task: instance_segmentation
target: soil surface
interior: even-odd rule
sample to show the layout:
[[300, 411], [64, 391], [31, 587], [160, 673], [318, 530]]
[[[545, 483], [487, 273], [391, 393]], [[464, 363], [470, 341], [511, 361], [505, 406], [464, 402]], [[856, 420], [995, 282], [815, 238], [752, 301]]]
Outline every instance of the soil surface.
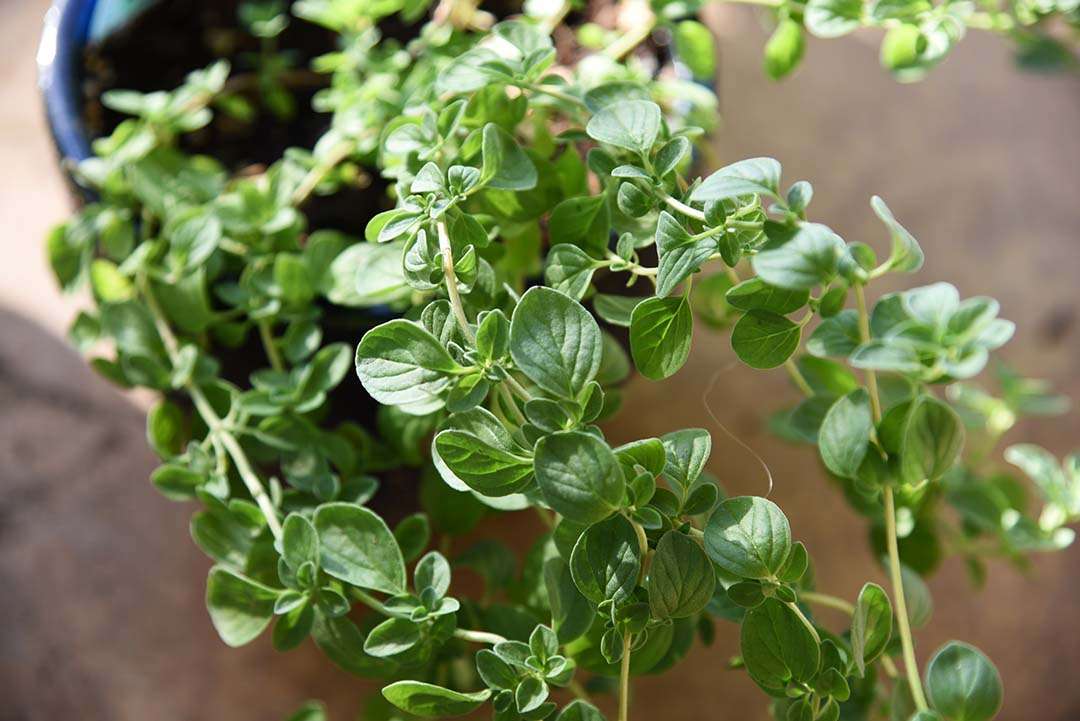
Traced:
[[[227, 649], [211, 629], [202, 600], [208, 562], [187, 538], [189, 506], [167, 502], [145, 480], [156, 462], [145, 443], [143, 415], [56, 338], [77, 302], [60, 298], [50, 283], [40, 250], [44, 228], [66, 212], [33, 86], [33, 50], [44, 1], [0, 2], [0, 35], [15, 60], [2, 71], [2, 148], [10, 171], [0, 182], [0, 217], [4, 218], [9, 259], [0, 268], [0, 304], [20, 313], [0, 312], [0, 607], [6, 630], [0, 639], [0, 721], [203, 721], [273, 721], [286, 718], [305, 698], [326, 699], [336, 721], [351, 719], [372, 685], [336, 670], [310, 644], [287, 654], [275, 653], [266, 638], [242, 649]], [[966, 294], [993, 293], [1020, 331], [1001, 356], [1080, 400], [1080, 348], [1076, 186], [1080, 164], [1080, 82], [1016, 73], [1000, 40], [973, 36], [925, 83], [900, 87], [876, 67], [876, 47], [861, 37], [809, 44], [805, 66], [789, 83], [773, 85], [762, 78], [760, 52], [765, 36], [751, 11], [740, 8], [715, 19], [723, 31], [721, 89], [725, 122], [715, 145], [720, 163], [767, 153], [783, 160], [786, 179], [809, 178], [817, 191], [810, 212], [846, 237], [883, 245], [886, 236], [867, 205], [871, 193], [881, 194], [927, 250], [928, 266], [914, 282], [950, 279]], [[703, 388], [717, 371], [723, 374], [710, 402], [721, 423], [767, 459], [777, 484], [772, 497], [789, 510], [795, 534], [809, 545], [821, 588], [852, 599], [865, 579], [886, 582], [863, 543], [866, 529], [827, 485], [807, 450], [777, 442], [763, 429], [768, 413], [796, 397], [783, 376], [739, 367], [724, 337], [700, 330], [687, 368], [668, 383], [634, 382], [619, 420], [606, 428], [615, 442], [668, 430], [675, 424], [713, 429], [714, 451], [710, 468], [733, 493], [764, 493], [761, 469], [710, 420], [702, 404]], [[1073, 679], [1080, 660], [1080, 545], [1039, 559], [1028, 576], [993, 564], [985, 590], [972, 590], [959, 563], [951, 562], [931, 580], [935, 616], [917, 638], [920, 659], [950, 637], [971, 641], [995, 658], [1007, 683], [1002, 721], [1072, 721], [1080, 717], [1080, 689]], [[724, 670], [738, 643], [734, 627], [722, 624], [713, 647], [696, 649], [676, 672], [635, 682], [634, 718], [643, 721], [764, 721], [764, 700], [743, 673]], [[1041, 443], [1061, 455], [1080, 446], [1080, 414], [1027, 424], [1009, 437]], [[511, 516], [485, 527], [480, 535], [516, 539], [532, 537], [531, 516]], [[822, 617], [839, 629], [842, 618]]]

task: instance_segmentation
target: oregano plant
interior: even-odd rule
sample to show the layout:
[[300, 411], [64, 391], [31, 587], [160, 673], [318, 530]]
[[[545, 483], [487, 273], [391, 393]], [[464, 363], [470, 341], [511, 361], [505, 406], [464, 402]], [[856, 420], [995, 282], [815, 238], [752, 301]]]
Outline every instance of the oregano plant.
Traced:
[[[924, 250], [880, 197], [869, 200], [881, 232], [865, 242], [843, 238], [811, 214], [812, 184], [784, 177], [780, 161], [765, 156], [702, 170], [695, 152], [716, 112], [713, 94], [686, 75], [708, 78], [716, 68], [711, 33], [695, 19], [696, 4], [624, 3], [641, 12], [632, 32], [602, 26], [577, 4], [537, 2], [491, 12], [471, 3], [299, 1], [245, 4], [238, 20], [261, 44], [250, 62], [256, 99], [240, 94], [224, 61], [195, 72], [176, 90], [148, 94], [112, 91], [101, 102], [131, 116], [96, 144], [76, 176], [96, 197], [48, 237], [49, 260], [65, 290], [89, 285], [95, 303], [75, 320], [70, 333], [98, 371], [121, 386], [157, 390], [146, 436], [163, 461], [150, 480], [167, 498], [198, 502], [190, 535], [213, 561], [205, 594], [211, 622], [225, 643], [239, 647], [268, 632], [281, 652], [313, 639], [331, 662], [351, 673], [383, 679], [382, 694], [367, 707], [371, 718], [452, 717], [484, 708], [497, 720], [597, 721], [632, 717], [631, 678], [675, 667], [696, 641], [711, 642], [715, 622], [739, 624], [739, 647], [725, 650], [763, 692], [775, 718], [795, 721], [884, 718], [912, 721], [989, 721], [1001, 707], [1004, 686], [993, 663], [973, 645], [954, 640], [931, 653], [916, 641], [933, 608], [924, 580], [945, 555], [962, 555], [978, 583], [989, 555], [1015, 560], [1069, 546], [1080, 511], [1080, 455], [1060, 460], [1033, 444], [1010, 445], [1003, 458], [1029, 478], [1042, 506], [1033, 509], [1024, 485], [993, 462], [994, 448], [1021, 416], [1063, 413], [1066, 401], [999, 364], [996, 389], [973, 382], [1015, 330], [991, 297], [963, 297], [945, 281], [875, 296], [873, 281], [920, 271]], [[783, 510], [766, 497], [726, 495], [709, 430], [691, 427], [615, 445], [602, 432], [632, 372], [657, 381], [677, 374], [705, 329], [723, 332], [743, 365], [790, 376], [793, 404], [772, 419], [775, 432], [808, 448], [866, 521], [883, 571], [850, 600], [815, 586], [812, 555]], [[998, 31], [1026, 42], [1077, 24], [1076, 3], [847, 2], [763, 3], [778, 21], [765, 53], [768, 74], [785, 76], [802, 57], [803, 32], [833, 38], [865, 25], [886, 28], [881, 61], [909, 80], [941, 61], [968, 27]], [[313, 148], [293, 148], [267, 167], [236, 169], [186, 150], [184, 139], [226, 115], [237, 121], [265, 112], [283, 121], [299, 112], [277, 40], [289, 22], [312, 22], [336, 33], [341, 47], [313, 64], [329, 78], [313, 100], [329, 127]], [[537, 513], [547, 529], [522, 560], [493, 539], [455, 548], [456, 539], [493, 513]], [[353, 228], [318, 227], [304, 214], [309, 202], [382, 182], [382, 211]], [[481, 576], [482, 589], [467, 595], [455, 580], [465, 568]], [[413, 28], [406, 42], [382, 34], [392, 21]], [[260, 358], [252, 369], [236, 362], [237, 351], [255, 346]], [[750, 370], [732, 369], [719, 381], [734, 382]], [[322, 718], [315, 704], [293, 718]]]

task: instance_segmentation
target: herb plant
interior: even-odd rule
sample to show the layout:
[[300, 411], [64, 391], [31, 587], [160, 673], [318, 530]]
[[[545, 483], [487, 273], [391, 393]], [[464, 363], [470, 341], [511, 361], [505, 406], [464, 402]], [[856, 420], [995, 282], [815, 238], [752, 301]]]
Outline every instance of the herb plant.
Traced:
[[[89, 285], [97, 305], [76, 318], [70, 336], [84, 350], [106, 341], [114, 351], [91, 362], [118, 385], [157, 390], [146, 435], [163, 462], [150, 479], [168, 498], [198, 501], [191, 537], [214, 560], [205, 595], [212, 623], [227, 645], [246, 645], [273, 624], [273, 644], [284, 652], [311, 638], [338, 667], [387, 681], [367, 710], [372, 718], [446, 717], [488, 706], [497, 720], [599, 721], [593, 695], [614, 694], [619, 721], [630, 718], [630, 677], [672, 668], [718, 619], [742, 627], [737, 665], [766, 693], [776, 718], [798, 721], [874, 718], [986, 721], [1001, 707], [1002, 683], [991, 661], [972, 645], [952, 641], [932, 654], [917, 653], [914, 631], [928, 621], [932, 604], [923, 580], [946, 554], [961, 554], [978, 582], [989, 554], [1024, 563], [1031, 553], [1067, 547], [1080, 512], [1080, 455], [1060, 461], [1034, 445], [1011, 445], [1003, 455], [1032, 480], [1044, 505], [1030, 512], [1023, 485], [988, 460], [998, 441], [1022, 415], [1062, 413], [1066, 402], [1001, 366], [997, 394], [971, 383], [1015, 330], [991, 297], [962, 298], [945, 282], [868, 299], [867, 286], [884, 275], [917, 273], [924, 251], [879, 197], [869, 203], [882, 224], [878, 247], [845, 240], [809, 216], [810, 182], [783, 183], [780, 163], [768, 157], [744, 160], [698, 177], [694, 149], [716, 105], [709, 90], [648, 65], [664, 53], [632, 54], [658, 24], [671, 30], [677, 57], [704, 77], [714, 66], [710, 36], [686, 4], [649, 6], [636, 33], [619, 35], [588, 22], [564, 33], [569, 5], [527, 4], [525, 17], [499, 21], [470, 3], [440, 3], [407, 44], [381, 37], [379, 21], [393, 14], [414, 24], [428, 11], [425, 3], [300, 0], [291, 12], [340, 33], [341, 47], [314, 64], [331, 82], [315, 96], [315, 109], [332, 113], [329, 130], [312, 149], [293, 148], [269, 168], [232, 174], [212, 158], [185, 153], [182, 137], [213, 122], [213, 110], [259, 112], [231, 93], [224, 62], [197, 72], [171, 93], [107, 93], [102, 102], [134, 116], [95, 144], [96, 157], [79, 165], [78, 177], [99, 196], [51, 234], [47, 250], [63, 287]], [[618, 410], [621, 384], [633, 370], [653, 380], [676, 374], [690, 353], [695, 321], [729, 333], [735, 355], [753, 369], [783, 368], [803, 399], [773, 419], [775, 431], [815, 450], [855, 511], [867, 517], [888, 583], [868, 581], [854, 600], [816, 589], [810, 550], [796, 540], [785, 513], [766, 497], [727, 497], [708, 470], [711, 433], [694, 427], [614, 446], [596, 425]], [[775, 4], [779, 25], [765, 52], [769, 74], [784, 75], [801, 56], [803, 28], [830, 37], [866, 24], [887, 27], [882, 60], [907, 79], [937, 63], [967, 25], [1011, 32], [1054, 13], [1075, 24], [1076, 6], [1021, 3], [977, 9], [969, 3], [841, 3]], [[241, 23], [265, 43], [253, 66], [263, 108], [281, 118], [296, 113], [275, 39], [288, 20], [283, 4], [245, 4]], [[389, 185], [386, 208], [354, 233], [310, 227], [302, 209], [314, 198], [370, 183], [375, 174]], [[511, 551], [491, 540], [454, 553], [451, 541], [490, 513], [528, 510], [548, 525], [518, 570]], [[404, 467], [418, 480], [421, 511], [388, 522], [376, 512], [378, 479]], [[336, 390], [351, 371], [379, 405], [373, 424], [341, 416], [362, 399]], [[251, 338], [261, 345], [265, 367], [240, 375], [227, 359]], [[452, 576], [463, 567], [478, 571], [486, 585], [476, 598], [460, 595]], [[814, 612], [823, 608], [844, 612], [851, 622], [830, 631]], [[353, 343], [326, 341], [344, 327]], [[314, 705], [295, 718], [320, 718]]]

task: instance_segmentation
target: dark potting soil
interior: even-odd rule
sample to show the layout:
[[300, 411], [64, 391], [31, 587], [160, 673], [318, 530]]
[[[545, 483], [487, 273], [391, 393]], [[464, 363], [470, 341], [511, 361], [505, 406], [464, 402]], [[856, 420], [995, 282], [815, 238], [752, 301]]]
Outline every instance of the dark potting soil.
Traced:
[[[206, 67], [219, 59], [229, 59], [232, 69], [230, 84], [258, 110], [254, 118], [245, 122], [217, 111], [211, 125], [181, 138], [185, 151], [213, 156], [233, 173], [274, 163], [291, 147], [311, 148], [329, 127], [332, 116], [312, 110], [310, 101], [318, 90], [327, 86], [329, 77], [309, 71], [311, 59], [336, 49], [335, 33], [294, 17], [276, 42], [292, 61], [286, 84], [295, 101], [296, 113], [284, 120], [261, 105], [251, 56], [259, 51], [260, 40], [248, 34], [238, 21], [239, 0], [162, 0], [136, 15], [129, 23], [99, 43], [86, 46], [83, 77], [84, 119], [92, 138], [110, 134], [126, 116], [103, 106], [99, 97], [110, 88], [150, 92], [177, 87], [192, 70]], [[368, 188], [345, 188], [331, 197], [312, 197], [303, 208], [312, 228], [331, 228], [359, 236], [367, 220], [386, 205], [385, 185], [377, 176]], [[383, 32], [392, 37], [408, 37], [411, 28], [389, 21]]]

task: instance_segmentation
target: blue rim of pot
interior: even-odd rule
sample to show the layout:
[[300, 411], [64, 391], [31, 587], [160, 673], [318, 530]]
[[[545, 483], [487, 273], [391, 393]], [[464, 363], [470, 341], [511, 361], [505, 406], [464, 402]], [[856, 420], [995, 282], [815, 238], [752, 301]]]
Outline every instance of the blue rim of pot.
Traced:
[[91, 156], [91, 142], [82, 116], [82, 51], [87, 42], [97, 0], [55, 0], [45, 15], [44, 28], [37, 55], [39, 84], [44, 101], [50, 132], [66, 173], [70, 174], [71, 166]]

